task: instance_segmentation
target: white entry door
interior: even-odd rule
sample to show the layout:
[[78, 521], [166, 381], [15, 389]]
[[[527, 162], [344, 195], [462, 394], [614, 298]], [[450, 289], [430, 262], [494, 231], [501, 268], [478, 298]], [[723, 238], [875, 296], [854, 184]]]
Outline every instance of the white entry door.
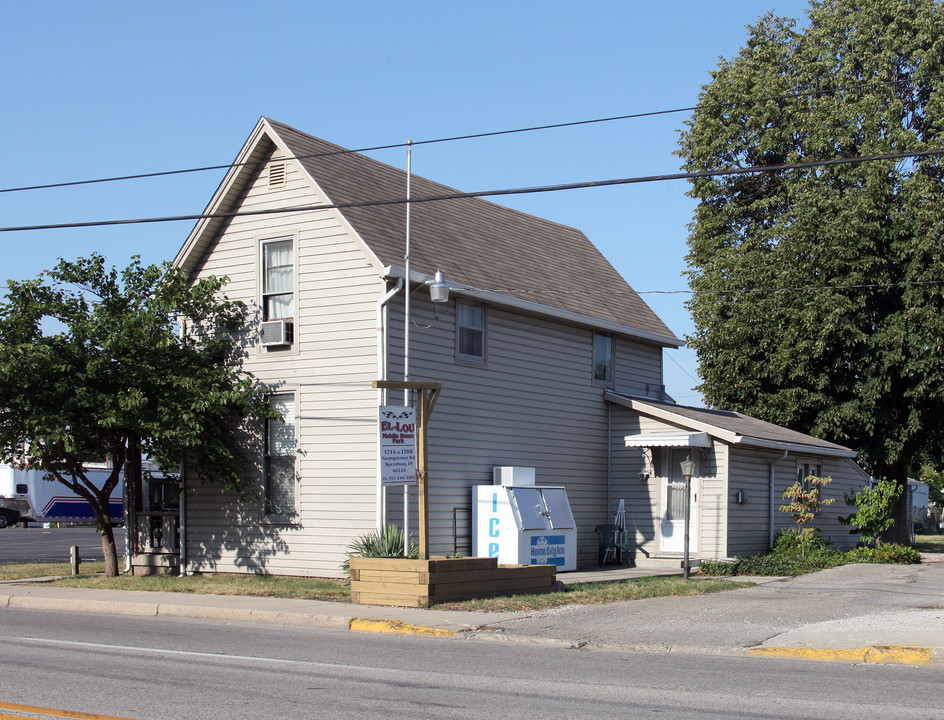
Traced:
[[[685, 482], [681, 472], [680, 463], [691, 455], [688, 451], [673, 450], [666, 453], [668, 467], [664, 468], [662, 480], [660, 508], [661, 520], [661, 539], [660, 548], [662, 552], [680, 553], [684, 552], [685, 512]], [[698, 471], [696, 464], [695, 476], [691, 480], [689, 535], [689, 552], [697, 551], [698, 485], [696, 478]]]

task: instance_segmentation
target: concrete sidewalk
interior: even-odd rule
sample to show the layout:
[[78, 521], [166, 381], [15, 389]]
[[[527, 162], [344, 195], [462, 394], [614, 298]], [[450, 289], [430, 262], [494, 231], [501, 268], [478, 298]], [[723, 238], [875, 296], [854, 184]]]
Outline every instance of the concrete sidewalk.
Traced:
[[[917, 665], [944, 661], [944, 562], [917, 565], [849, 565], [791, 579], [744, 578], [761, 584], [733, 591], [696, 596], [656, 598], [603, 605], [574, 605], [534, 612], [494, 613], [382, 607], [325, 601], [172, 593], [59, 588], [36, 582], [8, 582], [0, 584], [0, 608], [45, 609], [74, 612], [180, 617], [312, 627], [449, 636], [469, 639], [534, 642], [572, 648], [749, 655], [771, 655], [857, 662], [892, 662]], [[656, 574], [678, 574], [677, 570], [656, 571], [644, 568], [561, 574], [565, 584], [601, 579], [613, 580]]]

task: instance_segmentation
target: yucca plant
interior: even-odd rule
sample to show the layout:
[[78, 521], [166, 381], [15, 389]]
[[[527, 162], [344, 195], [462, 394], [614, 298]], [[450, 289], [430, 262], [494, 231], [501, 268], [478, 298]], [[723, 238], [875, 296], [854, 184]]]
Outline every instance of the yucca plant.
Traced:
[[[404, 533], [402, 528], [393, 524], [388, 524], [381, 533], [375, 530], [358, 536], [348, 547], [347, 558], [342, 565], [343, 572], [350, 574], [350, 557], [368, 557], [377, 558], [404, 557]], [[415, 539], [410, 537], [409, 552], [406, 557], [413, 558], [419, 558], [419, 546]]]

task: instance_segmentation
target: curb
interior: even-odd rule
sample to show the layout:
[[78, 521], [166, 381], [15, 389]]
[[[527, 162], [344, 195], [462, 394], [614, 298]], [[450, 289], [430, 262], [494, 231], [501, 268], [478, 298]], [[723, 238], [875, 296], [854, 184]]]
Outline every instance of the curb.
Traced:
[[932, 648], [917, 646], [873, 646], [865, 648], [850, 649], [776, 648], [752, 648], [748, 654], [753, 656], [815, 660], [820, 661], [848, 662], [878, 664], [929, 665], [932, 658]]
[[438, 628], [409, 624], [394, 620], [351, 618], [349, 626], [349, 630], [383, 633], [391, 633], [443, 637], [454, 637], [457, 633], [453, 631]]

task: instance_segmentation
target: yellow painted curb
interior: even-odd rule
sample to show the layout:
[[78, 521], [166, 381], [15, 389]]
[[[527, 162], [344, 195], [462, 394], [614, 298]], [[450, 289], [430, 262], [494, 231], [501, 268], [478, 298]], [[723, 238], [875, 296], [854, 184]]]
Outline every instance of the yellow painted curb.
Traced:
[[131, 719], [97, 714], [92, 714], [75, 711], [14, 704], [4, 703], [0, 703], [0, 710], [10, 710], [19, 714], [13, 715], [1, 714], [0, 718], [21, 719], [28, 716], [23, 715], [19, 713], [30, 713], [34, 715], [40, 715], [51, 716], [57, 718], [72, 718], [82, 720], [129, 720]]
[[926, 665], [931, 662], [932, 648], [915, 646], [873, 646], [865, 648], [832, 650], [828, 649], [793, 648], [755, 648], [750, 650], [749, 654], [755, 656], [806, 659], [812, 660], [888, 664]]
[[394, 620], [378, 620], [353, 618], [350, 624], [350, 629], [353, 630], [386, 633], [392, 633], [447, 637], [453, 637], [456, 633], [452, 631], [436, 628], [409, 624]]

